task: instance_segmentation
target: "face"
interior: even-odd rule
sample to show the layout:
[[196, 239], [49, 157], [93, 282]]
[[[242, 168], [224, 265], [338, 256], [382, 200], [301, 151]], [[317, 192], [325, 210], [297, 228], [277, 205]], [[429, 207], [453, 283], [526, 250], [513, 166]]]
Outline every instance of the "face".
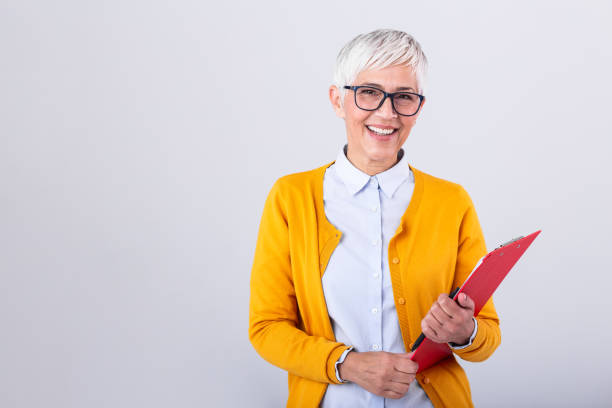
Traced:
[[[397, 154], [406, 140], [422, 109], [414, 116], [400, 116], [392, 108], [391, 100], [387, 98], [381, 107], [374, 111], [366, 111], [356, 107], [353, 90], [346, 90], [342, 105], [340, 101], [340, 92], [334, 85], [330, 89], [330, 99], [337, 115], [345, 120], [348, 145], [348, 158], [356, 167], [371, 174], [373, 169], [383, 171], [393, 166], [397, 160]], [[415, 75], [409, 67], [401, 66], [391, 66], [383, 69], [362, 71], [351, 85], [369, 85], [390, 92], [405, 91], [418, 93], [417, 83]]]

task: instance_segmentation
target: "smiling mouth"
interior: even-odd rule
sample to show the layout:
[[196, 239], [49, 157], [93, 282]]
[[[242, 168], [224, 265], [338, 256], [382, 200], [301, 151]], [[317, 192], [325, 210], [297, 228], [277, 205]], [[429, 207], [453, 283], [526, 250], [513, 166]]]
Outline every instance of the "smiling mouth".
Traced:
[[381, 136], [388, 136], [395, 133], [398, 130], [395, 128], [387, 128], [385, 129], [374, 126], [368, 125], [366, 125], [366, 128], [376, 135]]

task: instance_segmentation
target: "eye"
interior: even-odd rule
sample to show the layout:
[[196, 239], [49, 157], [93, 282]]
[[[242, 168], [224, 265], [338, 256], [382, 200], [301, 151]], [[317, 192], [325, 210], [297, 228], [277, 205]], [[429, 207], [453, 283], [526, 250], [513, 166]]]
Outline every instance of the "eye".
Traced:
[[400, 101], [411, 102], [416, 100], [417, 98], [417, 96], [413, 94], [409, 93], [402, 93], [396, 95], [395, 98]]
[[372, 88], [359, 88], [358, 93], [359, 95], [368, 96], [378, 96], [381, 94], [380, 91], [377, 90]]

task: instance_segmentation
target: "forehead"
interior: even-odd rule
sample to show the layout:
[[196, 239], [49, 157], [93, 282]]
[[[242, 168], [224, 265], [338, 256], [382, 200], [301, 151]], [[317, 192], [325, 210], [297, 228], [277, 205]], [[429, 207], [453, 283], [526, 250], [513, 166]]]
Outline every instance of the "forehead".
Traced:
[[355, 81], [355, 85], [371, 85], [380, 87], [387, 91], [392, 91], [400, 89], [406, 89], [410, 88], [416, 91], [417, 87], [416, 77], [411, 67], [398, 65], [393, 65], [380, 69], [372, 69], [361, 71], [358, 75]]

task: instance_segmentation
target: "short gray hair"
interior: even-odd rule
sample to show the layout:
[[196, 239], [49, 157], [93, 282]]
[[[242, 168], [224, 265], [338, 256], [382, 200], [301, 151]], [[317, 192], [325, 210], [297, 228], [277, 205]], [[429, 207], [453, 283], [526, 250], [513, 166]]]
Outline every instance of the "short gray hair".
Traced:
[[410, 35], [402, 31], [387, 29], [380, 29], [366, 34], [360, 34], [343, 47], [337, 57], [334, 73], [334, 84], [338, 88], [343, 99], [345, 92], [344, 86], [352, 84], [361, 71], [372, 69], [382, 69], [394, 65], [403, 65], [411, 68], [415, 74], [419, 94], [423, 94], [425, 86], [425, 78], [427, 67], [427, 59], [421, 48], [420, 44]]

